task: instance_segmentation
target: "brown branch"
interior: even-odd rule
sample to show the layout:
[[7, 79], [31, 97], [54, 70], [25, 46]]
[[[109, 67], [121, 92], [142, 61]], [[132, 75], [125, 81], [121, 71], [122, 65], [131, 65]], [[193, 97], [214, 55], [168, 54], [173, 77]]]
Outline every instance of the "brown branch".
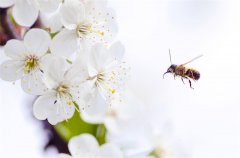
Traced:
[[8, 39], [7, 35], [4, 33], [0, 31], [0, 46], [1, 46], [5, 45]]
[[8, 15], [8, 8], [0, 8], [0, 23], [3, 33], [7, 36], [7, 40], [12, 39], [21, 39], [20, 35], [17, 33], [16, 29], [13, 24], [10, 17]]
[[42, 23], [40, 17], [40, 15], [35, 22], [30, 28], [41, 28], [42, 27]]
[[44, 129], [46, 130], [44, 130], [47, 134], [48, 132], [48, 142], [45, 146], [45, 150], [46, 150], [51, 147], [55, 147], [58, 151], [60, 153], [68, 153], [69, 155], [68, 145], [59, 135], [52, 125], [48, 123], [48, 121], [44, 120], [46, 121], [42, 121]]

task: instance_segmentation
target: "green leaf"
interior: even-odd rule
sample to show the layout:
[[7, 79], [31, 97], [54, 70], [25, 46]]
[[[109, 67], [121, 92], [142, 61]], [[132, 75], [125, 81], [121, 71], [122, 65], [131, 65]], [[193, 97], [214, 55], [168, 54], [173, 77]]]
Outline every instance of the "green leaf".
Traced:
[[100, 144], [104, 144], [106, 140], [105, 141], [107, 131], [104, 125], [102, 124], [91, 124], [84, 121], [80, 116], [79, 112], [76, 111], [71, 119], [68, 120], [60, 123], [54, 126], [55, 129], [63, 140], [67, 142], [73, 137], [84, 133], [88, 133], [94, 135]]
[[58, 33], [59, 32], [54, 32], [56, 33], [50, 33], [51, 38], [53, 39]]

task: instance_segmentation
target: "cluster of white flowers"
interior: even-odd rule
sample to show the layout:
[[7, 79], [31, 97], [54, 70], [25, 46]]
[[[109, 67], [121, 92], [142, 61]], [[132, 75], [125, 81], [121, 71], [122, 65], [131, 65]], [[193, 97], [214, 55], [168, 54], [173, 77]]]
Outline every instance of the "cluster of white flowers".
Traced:
[[40, 120], [47, 119], [50, 124], [55, 125], [72, 117], [76, 111], [80, 113], [83, 120], [90, 123], [100, 123], [104, 124], [107, 130], [107, 144], [99, 146], [96, 139], [92, 135], [84, 134], [72, 138], [69, 143], [69, 148], [71, 155], [61, 154], [58, 157], [65, 158], [147, 158], [164, 158], [181, 157], [175, 150], [174, 141], [165, 141], [165, 136], [153, 126], [148, 123], [152, 122], [145, 116], [146, 110], [134, 97], [130, 92], [126, 91], [124, 95], [120, 95], [124, 86], [128, 69], [123, 61], [124, 47], [120, 42], [114, 42], [114, 38], [117, 32], [114, 11], [108, 7], [106, 0], [0, 0], [0, 7], [12, 7], [12, 16], [19, 25], [26, 26], [31, 26], [36, 20], [39, 13], [47, 15], [48, 19], [44, 23], [48, 29], [29, 29], [25, 34], [22, 40], [10, 39], [4, 47], [4, 52], [9, 59], [1, 64], [0, 69], [0, 78], [7, 81], [14, 82], [21, 79], [22, 89], [27, 93], [37, 96], [33, 106], [33, 113], [36, 118]]
[[82, 135], [75, 137], [72, 138], [69, 142], [69, 149], [72, 156], [65, 154], [61, 154], [60, 153], [59, 158], [123, 158], [123, 155], [121, 151], [116, 145], [108, 143], [101, 146], [99, 146], [97, 141], [92, 135], [86, 134], [82, 134]]
[[41, 12], [45, 12], [50, 13], [56, 11], [61, 3], [62, 0], [1, 0], [0, 3], [0, 7], [3, 8], [11, 7], [12, 5], [12, 12], [13, 16], [17, 23], [23, 26], [27, 26], [28, 27], [32, 25], [37, 19], [39, 14], [39, 10]]
[[[23, 41], [17, 40], [9, 40], [4, 48], [4, 52], [10, 59], [1, 64], [0, 71], [0, 77], [5, 80], [10, 81], [15, 81], [20, 79], [23, 90], [28, 93], [39, 96], [33, 106], [34, 115], [41, 120], [47, 119], [52, 124], [56, 124], [64, 120], [71, 118], [75, 109], [89, 113], [102, 113], [111, 105], [123, 82], [126, 71], [126, 69], [122, 60], [124, 52], [124, 47], [120, 42], [110, 43], [108, 45], [107, 41], [112, 42], [113, 38], [109, 38], [115, 34], [115, 22], [110, 12], [105, 12], [109, 10], [106, 3], [101, 3], [97, 0], [80, 1], [78, 0], [66, 0], [59, 8], [59, 14], [63, 28], [51, 39], [50, 33], [42, 29], [30, 29], [25, 35]], [[39, 8], [42, 12], [47, 8], [56, 8], [56, 1], [37, 0], [30, 2], [34, 2], [34, 7]], [[24, 2], [16, 1], [14, 7], [15, 9], [18, 5], [28, 5], [29, 1]], [[0, 1], [5, 3], [12, 4], [8, 1]], [[13, 16], [15, 17], [13, 8]]]

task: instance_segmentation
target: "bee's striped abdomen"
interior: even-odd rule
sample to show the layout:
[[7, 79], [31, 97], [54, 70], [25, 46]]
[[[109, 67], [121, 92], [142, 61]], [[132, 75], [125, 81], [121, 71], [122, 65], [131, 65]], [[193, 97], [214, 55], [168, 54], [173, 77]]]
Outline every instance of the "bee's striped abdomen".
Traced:
[[193, 79], [194, 80], [198, 80], [200, 77], [200, 73], [197, 71], [193, 69], [188, 69], [186, 72], [186, 76], [188, 76], [188, 77]]

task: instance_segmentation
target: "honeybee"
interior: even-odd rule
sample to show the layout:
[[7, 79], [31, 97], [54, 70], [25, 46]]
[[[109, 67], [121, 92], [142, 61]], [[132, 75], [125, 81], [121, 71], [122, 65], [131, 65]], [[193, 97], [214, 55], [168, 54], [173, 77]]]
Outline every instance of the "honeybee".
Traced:
[[191, 80], [196, 81], [197, 79], [198, 81], [200, 77], [200, 73], [196, 70], [192, 68], [188, 68], [184, 66], [189, 63], [192, 62], [197, 59], [203, 56], [204, 55], [200, 55], [187, 62], [183, 64], [179, 65], [172, 64], [170, 49], [169, 50], [169, 54], [171, 66], [166, 70], [168, 71], [163, 74], [163, 79], [164, 77], [164, 75], [168, 73], [172, 73], [174, 76], [174, 80], [176, 77], [177, 76], [181, 77], [182, 82], [185, 84], [184, 81], [184, 79], [187, 79], [189, 82], [190, 88], [195, 89], [192, 87], [192, 83]]

